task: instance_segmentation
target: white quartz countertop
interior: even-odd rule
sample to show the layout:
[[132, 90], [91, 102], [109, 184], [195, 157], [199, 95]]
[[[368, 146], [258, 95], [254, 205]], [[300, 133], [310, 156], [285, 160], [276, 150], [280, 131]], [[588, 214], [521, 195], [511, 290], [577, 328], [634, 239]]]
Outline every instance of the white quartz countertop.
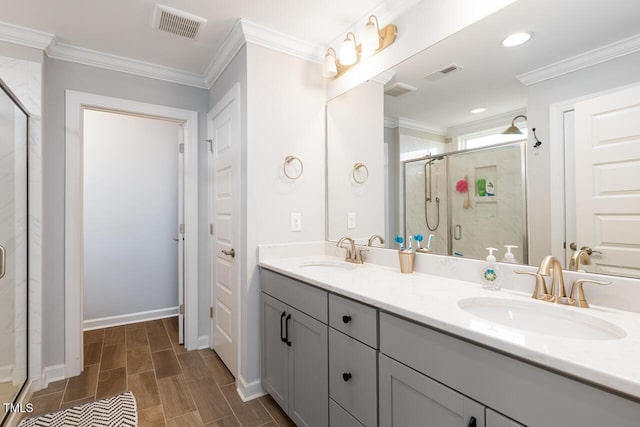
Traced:
[[[260, 260], [259, 266], [373, 306], [383, 310], [535, 363], [640, 399], [640, 314], [596, 306], [587, 309], [557, 305], [531, 299], [529, 294], [509, 290], [493, 291], [484, 289], [476, 283], [416, 272], [412, 274], [401, 274], [399, 269], [372, 264], [357, 265], [348, 263], [349, 269], [335, 268], [309, 268], [300, 266], [311, 263], [345, 263], [343, 259], [324, 255]], [[626, 335], [622, 338], [599, 340], [569, 338], [518, 329], [491, 322], [466, 312], [457, 303], [463, 299], [488, 297], [534, 304], [539, 304], [543, 313], [549, 309], [566, 310], [561, 314], [571, 317], [576, 313], [588, 315], [596, 323], [603, 320], [623, 330]]]

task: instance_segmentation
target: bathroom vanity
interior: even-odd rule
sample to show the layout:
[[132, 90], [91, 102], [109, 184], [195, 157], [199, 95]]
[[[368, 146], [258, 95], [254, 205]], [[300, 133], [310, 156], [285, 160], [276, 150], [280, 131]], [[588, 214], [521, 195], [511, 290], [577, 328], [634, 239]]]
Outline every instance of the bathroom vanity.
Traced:
[[[403, 275], [395, 268], [369, 264], [354, 266], [334, 257], [313, 256], [261, 260], [262, 310], [262, 385], [298, 425], [321, 426], [462, 426], [466, 427], [563, 426], [637, 426], [640, 422], [640, 370], [633, 361], [640, 349], [640, 315], [606, 308], [585, 309], [562, 307], [530, 299], [527, 295], [512, 291], [490, 292], [474, 283], [421, 273]], [[489, 302], [493, 306], [524, 307], [540, 307], [541, 317], [558, 309], [565, 323], [575, 321], [576, 327], [547, 334], [523, 324], [521, 329], [503, 325], [494, 319], [488, 321], [470, 307]], [[572, 329], [581, 336], [571, 337]]]

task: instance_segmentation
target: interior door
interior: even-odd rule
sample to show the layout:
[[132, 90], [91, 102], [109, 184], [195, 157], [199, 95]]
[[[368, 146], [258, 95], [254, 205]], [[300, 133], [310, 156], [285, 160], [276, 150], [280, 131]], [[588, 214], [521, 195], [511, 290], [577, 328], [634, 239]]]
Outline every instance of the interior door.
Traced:
[[[0, 158], [0, 403], [7, 404], [14, 401], [26, 380], [27, 368], [27, 189], [27, 114], [14, 101], [0, 80]], [[0, 412], [0, 425], [8, 412], [4, 406]]]
[[640, 87], [637, 86], [575, 104], [575, 153], [576, 243], [577, 248], [587, 246], [595, 251], [591, 257], [593, 265], [584, 268], [603, 273], [640, 277]]
[[222, 106], [215, 106], [209, 123], [210, 147], [210, 212], [212, 212], [211, 223], [211, 240], [210, 251], [212, 270], [212, 347], [233, 375], [237, 376], [238, 298], [239, 257], [240, 251], [238, 247], [239, 239], [239, 150], [240, 140], [239, 115], [237, 107], [238, 98], [232, 98], [230, 102], [221, 101]]
[[178, 222], [177, 226], [178, 232], [177, 242], [178, 246], [178, 302], [179, 306], [178, 327], [178, 344], [184, 344], [184, 317], [185, 313], [184, 308], [184, 222], [184, 128], [182, 125], [178, 127], [178, 140], [179, 144], [178, 155]]

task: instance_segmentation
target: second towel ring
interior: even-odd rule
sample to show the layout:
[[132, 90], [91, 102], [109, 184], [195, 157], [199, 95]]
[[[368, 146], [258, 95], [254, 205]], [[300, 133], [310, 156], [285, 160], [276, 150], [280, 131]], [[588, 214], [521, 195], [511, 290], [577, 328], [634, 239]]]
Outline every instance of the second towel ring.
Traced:
[[[358, 162], [353, 165], [352, 176], [355, 182], [359, 184], [364, 184], [368, 179], [368, 174], [369, 174], [367, 166], [362, 163]], [[363, 168], [365, 173], [364, 178], [360, 179], [358, 179], [357, 174], [358, 170], [359, 170]]]
[[[292, 180], [296, 180], [297, 179], [302, 175], [303, 171], [304, 168], [303, 163], [299, 158], [291, 155], [287, 155], [285, 159], [285, 163], [283, 166], [283, 171], [286, 177]], [[300, 170], [298, 174], [296, 175], [290, 175], [287, 171], [287, 166], [291, 164], [291, 163], [297, 161], [300, 165]]]

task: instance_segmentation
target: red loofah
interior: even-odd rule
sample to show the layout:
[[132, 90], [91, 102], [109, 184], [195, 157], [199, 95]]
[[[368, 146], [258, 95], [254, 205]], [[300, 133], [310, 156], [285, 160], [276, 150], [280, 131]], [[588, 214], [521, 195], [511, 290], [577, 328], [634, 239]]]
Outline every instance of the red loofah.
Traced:
[[468, 191], [468, 182], [464, 179], [460, 179], [456, 184], [456, 191], [462, 193], [464, 193]]

